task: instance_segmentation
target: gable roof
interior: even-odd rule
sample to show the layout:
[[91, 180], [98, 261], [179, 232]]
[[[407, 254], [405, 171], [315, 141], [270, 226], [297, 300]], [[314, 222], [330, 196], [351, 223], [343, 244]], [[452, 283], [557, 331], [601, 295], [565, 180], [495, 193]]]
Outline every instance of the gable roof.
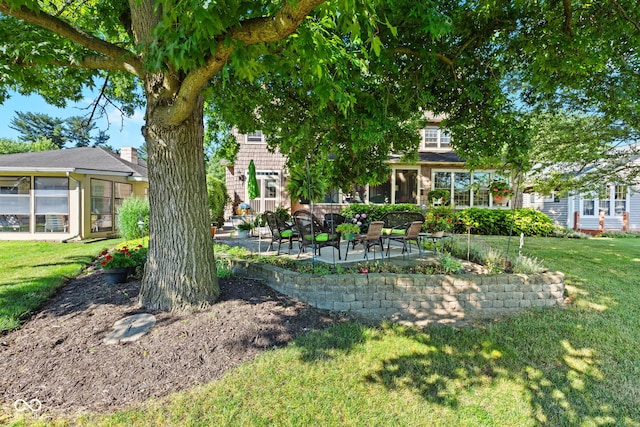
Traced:
[[0, 172], [68, 172], [84, 174], [128, 176], [133, 180], [147, 181], [148, 177], [146, 164], [135, 164], [123, 159], [113, 152], [100, 147], [83, 147], [46, 151], [0, 155]]

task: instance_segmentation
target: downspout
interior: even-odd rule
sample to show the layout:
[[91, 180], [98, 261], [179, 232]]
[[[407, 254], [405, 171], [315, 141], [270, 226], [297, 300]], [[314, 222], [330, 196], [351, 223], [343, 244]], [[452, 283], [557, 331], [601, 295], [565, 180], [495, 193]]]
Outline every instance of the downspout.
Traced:
[[70, 174], [70, 172], [66, 172], [67, 178], [76, 182], [76, 188], [78, 195], [78, 209], [80, 214], [78, 218], [78, 233], [75, 235], [66, 239], [62, 240], [62, 243], [68, 243], [68, 241], [75, 239], [80, 237], [80, 233], [79, 230], [81, 230], [83, 226], [84, 218], [83, 211], [82, 213], [81, 194], [80, 188], [81, 184], [80, 181], [74, 178]]

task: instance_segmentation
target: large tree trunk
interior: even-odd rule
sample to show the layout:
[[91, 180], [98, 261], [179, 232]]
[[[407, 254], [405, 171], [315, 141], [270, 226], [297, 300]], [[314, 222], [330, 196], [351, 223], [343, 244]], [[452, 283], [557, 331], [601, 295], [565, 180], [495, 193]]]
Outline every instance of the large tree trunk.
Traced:
[[205, 308], [216, 300], [219, 294], [209, 220], [203, 147], [203, 102], [200, 98], [190, 117], [177, 126], [167, 126], [157, 118], [158, 103], [148, 102], [144, 135], [147, 144], [149, 173], [150, 229], [149, 252], [140, 294], [140, 301], [143, 306], [154, 309], [182, 312]]

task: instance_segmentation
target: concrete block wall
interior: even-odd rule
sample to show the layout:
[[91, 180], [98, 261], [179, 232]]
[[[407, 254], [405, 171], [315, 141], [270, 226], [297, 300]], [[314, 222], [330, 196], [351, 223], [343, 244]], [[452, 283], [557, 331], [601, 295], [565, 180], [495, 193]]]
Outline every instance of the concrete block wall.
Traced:
[[564, 299], [564, 275], [556, 271], [529, 275], [516, 274], [474, 275], [469, 274], [459, 275], [377, 274], [314, 275], [297, 273], [277, 267], [243, 260], [234, 260], [234, 273], [240, 276], [262, 280], [275, 290], [318, 308], [346, 312], [367, 321], [394, 320], [417, 325], [430, 323], [436, 321], [442, 323], [474, 319], [492, 318], [513, 314], [527, 308], [562, 306]]

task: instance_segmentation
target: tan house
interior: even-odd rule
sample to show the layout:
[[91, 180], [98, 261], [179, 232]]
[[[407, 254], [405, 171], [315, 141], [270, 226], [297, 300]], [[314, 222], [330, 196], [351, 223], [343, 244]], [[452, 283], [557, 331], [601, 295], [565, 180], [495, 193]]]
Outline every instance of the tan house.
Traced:
[[136, 148], [122, 147], [120, 156], [108, 150], [97, 147], [85, 147], [29, 153], [0, 155], [0, 240], [64, 240], [106, 237], [117, 234], [117, 208], [123, 200], [131, 196], [146, 197], [148, 190], [148, 179], [146, 163], [138, 159]]
[[[403, 163], [399, 155], [391, 155], [389, 161], [392, 171], [387, 182], [379, 185], [370, 185], [356, 189], [352, 194], [335, 189], [327, 194], [323, 202], [313, 205], [316, 212], [336, 212], [349, 203], [411, 203], [421, 206], [427, 204], [428, 193], [433, 189], [447, 189], [452, 196], [456, 208], [477, 207], [508, 209], [513, 201], [503, 205], [496, 204], [488, 191], [490, 182], [495, 178], [508, 179], [497, 175], [496, 171], [488, 170], [471, 172], [465, 169], [465, 162], [452, 150], [448, 133], [439, 127], [439, 120], [433, 119], [420, 133], [421, 139], [418, 160], [415, 164]], [[238, 200], [250, 203], [254, 212], [261, 212], [274, 209], [279, 206], [290, 208], [292, 203], [284, 189], [287, 177], [284, 168], [286, 158], [280, 153], [270, 153], [267, 149], [265, 137], [260, 131], [246, 135], [236, 134], [240, 147], [235, 165], [227, 168], [226, 177], [227, 189], [232, 200]], [[247, 171], [250, 160], [254, 160], [260, 190], [260, 197], [252, 201], [248, 200], [247, 185]], [[293, 210], [301, 206], [293, 200]]]

